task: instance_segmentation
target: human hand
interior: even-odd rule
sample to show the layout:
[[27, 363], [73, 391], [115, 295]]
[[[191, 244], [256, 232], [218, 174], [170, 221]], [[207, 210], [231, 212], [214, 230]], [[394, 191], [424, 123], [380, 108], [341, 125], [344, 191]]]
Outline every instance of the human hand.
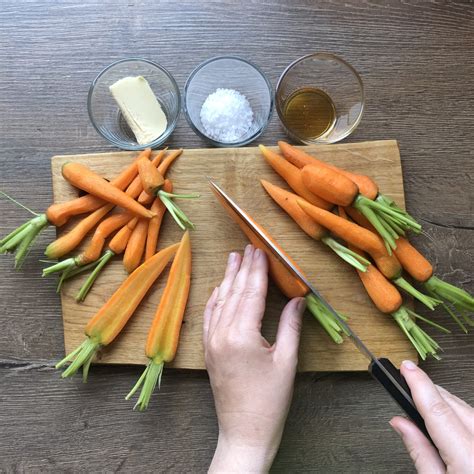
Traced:
[[424, 420], [428, 431], [439, 452], [432, 445], [411, 420], [396, 416], [389, 422], [396, 432], [400, 435], [419, 474], [436, 474], [441, 473], [472, 474], [474, 470], [474, 409], [462, 400], [432, 382], [425, 372], [419, 368], [411, 361], [404, 361], [401, 366], [401, 372], [410, 388], [416, 406]]
[[214, 290], [207, 304], [204, 316], [203, 339], [206, 363], [214, 396], [219, 426], [218, 444], [209, 472], [266, 472], [270, 467], [278, 448], [291, 401], [296, 370], [301, 324], [305, 303], [304, 298], [295, 298], [286, 305], [281, 316], [275, 344], [271, 346], [261, 333], [261, 323], [264, 313], [268, 279], [268, 264], [264, 252], [250, 245], [245, 248], [244, 259], [237, 253], [230, 254], [224, 278], [220, 286]]

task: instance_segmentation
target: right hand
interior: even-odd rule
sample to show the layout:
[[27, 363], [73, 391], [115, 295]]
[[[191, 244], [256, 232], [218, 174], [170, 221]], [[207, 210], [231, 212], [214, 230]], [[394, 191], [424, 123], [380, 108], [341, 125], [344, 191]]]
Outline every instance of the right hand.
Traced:
[[432, 445], [411, 420], [397, 416], [389, 422], [396, 432], [400, 435], [419, 474], [434, 474], [443, 473], [470, 474], [474, 473], [474, 409], [466, 403], [441, 387], [434, 384], [423, 370], [410, 361], [404, 361], [401, 366], [401, 372], [411, 390], [412, 396], [416, 406], [424, 420], [428, 431], [438, 451]]

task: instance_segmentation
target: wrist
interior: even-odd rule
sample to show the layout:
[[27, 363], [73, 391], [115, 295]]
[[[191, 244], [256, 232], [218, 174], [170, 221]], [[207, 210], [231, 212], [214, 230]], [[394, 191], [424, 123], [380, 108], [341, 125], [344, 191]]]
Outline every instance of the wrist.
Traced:
[[230, 439], [220, 432], [216, 449], [209, 471], [211, 473], [222, 473], [226, 472], [243, 473], [267, 473], [271, 466], [279, 445], [274, 446], [259, 444], [250, 444], [240, 440]]

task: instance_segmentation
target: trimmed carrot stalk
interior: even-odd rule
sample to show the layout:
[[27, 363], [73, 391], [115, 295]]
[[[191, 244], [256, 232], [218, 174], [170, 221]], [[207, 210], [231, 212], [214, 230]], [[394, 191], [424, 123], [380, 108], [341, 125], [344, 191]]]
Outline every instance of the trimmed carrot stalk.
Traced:
[[[168, 170], [172, 163], [181, 155], [183, 151], [182, 149], [177, 149], [179, 150], [174, 150], [169, 153], [166, 157], [160, 164], [158, 167], [158, 171], [161, 176], [165, 177]], [[138, 198], [138, 202], [144, 205], [150, 204], [153, 202], [154, 196], [152, 196], [143, 190]]]
[[148, 335], [145, 349], [145, 353], [149, 360], [148, 364], [144, 372], [127, 396], [127, 401], [142, 386], [141, 392], [135, 407], [142, 411], [148, 407], [151, 396], [157, 384], [160, 385], [164, 363], [172, 361], [176, 354], [183, 319], [189, 294], [191, 277], [191, 247], [189, 231], [186, 231], [182, 238], [180, 245], [173, 260], [167, 282]]
[[138, 167], [139, 175], [142, 185], [144, 192], [151, 196], [155, 196], [157, 191], [163, 187], [164, 183], [164, 177], [160, 174], [155, 166], [148, 159], [143, 159], [138, 162]]
[[356, 253], [353, 252], [330, 237], [328, 231], [317, 223], [305, 213], [296, 201], [302, 198], [264, 180], [260, 180], [263, 187], [272, 198], [298, 225], [310, 237], [323, 243], [333, 250], [336, 254], [351, 265], [364, 272], [370, 262]]
[[315, 164], [325, 166], [344, 175], [357, 185], [360, 193], [370, 199], [374, 200], [377, 196], [379, 192], [377, 184], [368, 176], [354, 173], [326, 162], [321, 161], [299, 149], [294, 147], [287, 143], [279, 140], [278, 144], [283, 155], [288, 161], [300, 169], [307, 165]]
[[[75, 297], [76, 301], [83, 301], [92, 287], [102, 270], [113, 257], [124, 252], [131, 235], [138, 222], [138, 218], [135, 217], [122, 227], [111, 240], [108, 246], [108, 250], [93, 264], [89, 264], [93, 266], [93, 270], [83, 284]], [[87, 264], [83, 269], [87, 269], [92, 268]], [[80, 272], [75, 273], [73, 270], [71, 277]], [[66, 280], [70, 276], [66, 275]]]
[[133, 272], [140, 264], [145, 248], [149, 219], [140, 219], [138, 222], [129, 239], [126, 247], [123, 259], [123, 263], [125, 270], [129, 273]]
[[295, 192], [297, 194], [312, 204], [326, 210], [332, 208], [333, 204], [326, 201], [319, 196], [315, 195], [305, 186], [300, 170], [287, 161], [282, 157], [262, 145], [258, 146], [265, 160], [287, 183]]
[[[313, 316], [321, 325], [334, 342], [342, 344], [343, 340], [342, 334], [346, 332], [334, 316], [323, 303], [310, 293], [309, 288], [293, 275], [287, 268], [268, 248], [240, 216], [237, 215], [228, 204], [226, 200], [212, 187], [212, 189], [220, 203], [229, 215], [239, 226], [242, 231], [253, 245], [257, 248], [261, 249], [267, 256], [269, 267], [269, 273], [273, 281], [284, 295], [289, 298], [300, 297], [305, 297], [307, 303], [307, 307]], [[254, 224], [273, 244], [282, 254], [286, 255], [295, 267], [299, 269], [299, 266], [284, 251], [264, 228], [259, 225], [247, 214], [247, 216]], [[342, 318], [345, 319], [342, 315], [338, 315]]]
[[141, 217], [148, 218], [154, 217], [152, 213], [124, 192], [115, 187], [103, 178], [95, 173], [85, 166], [79, 163], [74, 163], [70, 162], [63, 165], [62, 169], [62, 173], [65, 179], [73, 185], [79, 188], [127, 210]]
[[[94, 211], [108, 202], [94, 195], [89, 194], [60, 204], [54, 204], [49, 207], [46, 212], [49, 222], [58, 227], [64, 225], [72, 216]], [[115, 178], [109, 183], [122, 191], [128, 187], [138, 174], [137, 162], [141, 159], [149, 159], [152, 150], [148, 148], [142, 151], [129, 166], [128, 166]]]
[[[145, 251], [145, 260], [149, 259], [156, 253], [159, 234], [163, 218], [166, 211], [166, 208], [159, 197], [156, 197], [151, 207], [151, 210], [156, 213], [156, 216], [150, 219], [148, 227]], [[166, 179], [163, 188], [164, 191], [171, 193], [173, 188], [171, 180]]]
[[83, 219], [69, 232], [48, 245], [45, 251], [46, 256], [51, 259], [56, 259], [61, 257], [70, 252], [80, 244], [83, 239], [97, 224], [114, 206], [113, 204], [106, 204]]
[[327, 201], [337, 205], [346, 206], [351, 205], [359, 193], [359, 189], [355, 183], [345, 176], [335, 171], [324, 166], [306, 165], [301, 171], [302, 180], [307, 189], [312, 193], [323, 198]]
[[93, 358], [100, 347], [107, 346], [114, 340], [124, 327], [153, 283], [160, 275], [178, 248], [179, 244], [174, 244], [158, 253], [134, 271], [121, 285], [112, 296], [90, 320], [85, 329], [86, 339], [80, 346], [55, 365], [58, 369], [70, 361], [74, 360], [62, 374], [62, 378], [74, 375], [83, 366], [83, 382], [87, 380], [88, 371]]

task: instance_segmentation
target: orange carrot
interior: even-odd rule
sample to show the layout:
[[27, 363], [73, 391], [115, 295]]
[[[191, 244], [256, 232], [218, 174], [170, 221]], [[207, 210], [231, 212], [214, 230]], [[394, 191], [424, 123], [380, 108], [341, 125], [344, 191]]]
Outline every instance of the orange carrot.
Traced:
[[364, 271], [369, 263], [369, 261], [338, 242], [330, 236], [327, 230], [309, 217], [297, 203], [297, 199], [301, 199], [300, 197], [268, 182], [261, 179], [261, 184], [278, 205], [295, 221], [304, 232], [314, 239], [320, 241], [326, 245], [345, 261], [359, 270]]
[[97, 224], [114, 206], [113, 204], [106, 204], [82, 220], [69, 232], [49, 244], [45, 251], [46, 256], [51, 259], [56, 259], [70, 252], [77, 247], [90, 230], [92, 230]]
[[147, 159], [143, 159], [138, 162], [138, 166], [139, 176], [143, 187], [143, 191], [152, 196], [155, 196], [157, 191], [163, 186], [164, 182], [164, 178], [158, 171], [156, 167]]
[[73, 185], [83, 190], [88, 192], [138, 215], [145, 218], [149, 218], [154, 217], [152, 213], [128, 195], [114, 186], [82, 164], [69, 162], [64, 164], [62, 168], [62, 173], [65, 179]]
[[160, 385], [164, 362], [171, 362], [175, 357], [178, 345], [180, 332], [189, 294], [191, 277], [191, 247], [189, 231], [185, 231], [179, 247], [174, 258], [166, 285], [149, 332], [146, 344], [145, 353], [149, 360], [147, 367], [137, 383], [126, 397], [128, 399], [143, 385], [136, 407], [141, 411], [147, 408], [152, 394], [156, 384]]
[[111, 251], [116, 255], [118, 255], [124, 252], [126, 248], [129, 239], [139, 220], [136, 216], [135, 218], [131, 219], [131, 220], [119, 230], [111, 240], [108, 246]]
[[307, 165], [314, 164], [326, 166], [328, 168], [338, 172], [353, 181], [358, 187], [361, 194], [369, 199], [374, 200], [377, 196], [379, 191], [376, 183], [369, 176], [357, 174], [335, 166], [329, 163], [318, 160], [314, 157], [304, 152], [303, 150], [296, 148], [285, 142], [279, 140], [278, 144], [282, 153], [287, 160], [298, 168], [302, 168]]
[[[126, 193], [134, 199], [137, 199], [139, 195], [143, 192], [143, 189], [141, 181], [140, 176], [136, 176], [135, 178], [128, 187]], [[152, 164], [157, 167], [161, 162], [165, 154], [167, 147], [158, 153], [151, 161]], [[138, 166], [137, 171], [138, 173]]]
[[[156, 253], [159, 233], [162, 221], [166, 210], [165, 206], [159, 197], [156, 197], [151, 207], [152, 212], [156, 212], [156, 216], [149, 221], [145, 252], [145, 260], [149, 259]], [[166, 179], [163, 188], [164, 191], [171, 193], [173, 188], [171, 180]]]
[[[170, 152], [158, 167], [158, 172], [161, 176], [165, 176], [171, 164], [181, 155], [183, 151], [182, 149], [177, 149], [179, 150], [174, 150]], [[149, 196], [151, 195], [144, 191], [143, 190], [138, 198], [138, 202], [144, 205], [152, 203], [154, 196]]]
[[332, 208], [333, 204], [326, 201], [320, 197], [315, 195], [304, 185], [302, 176], [300, 170], [287, 161], [282, 157], [262, 145], [258, 145], [260, 150], [268, 164], [280, 175], [297, 194], [312, 204], [326, 210]]
[[[107, 203], [106, 201], [90, 194], [59, 204], [53, 204], [46, 210], [46, 215], [50, 223], [58, 227], [64, 225], [71, 216], [78, 215], [83, 213], [92, 212]], [[137, 163], [141, 158], [149, 158], [152, 149], [145, 149], [138, 155], [136, 159], [115, 178], [109, 183], [121, 190], [126, 189], [138, 174]]]
[[140, 219], [132, 233], [128, 241], [123, 259], [124, 268], [129, 273], [133, 272], [140, 264], [142, 257], [144, 253], [146, 240], [149, 221], [148, 219]]
[[283, 189], [263, 179], [259, 181], [267, 192], [280, 207], [296, 222], [303, 231], [315, 240], [319, 240], [328, 234], [327, 230], [310, 218], [296, 202], [299, 196]]
[[378, 237], [368, 230], [352, 222], [347, 221], [341, 217], [312, 205], [301, 199], [297, 199], [297, 203], [306, 213], [320, 225], [326, 228], [340, 238], [370, 254], [372, 257], [382, 255], [387, 255], [385, 247]]
[[83, 380], [86, 381], [89, 368], [93, 358], [100, 347], [110, 345], [124, 327], [153, 283], [160, 275], [180, 245], [174, 244], [158, 253], [134, 271], [122, 284], [89, 322], [85, 329], [86, 339], [79, 347], [68, 355], [56, 365], [56, 368], [62, 367], [68, 362], [74, 359], [70, 366], [62, 373], [62, 377], [73, 376], [82, 365], [83, 367]]
[[351, 205], [359, 193], [359, 190], [356, 184], [348, 178], [338, 172], [322, 166], [311, 165], [307, 165], [302, 168], [301, 173], [303, 183], [310, 192], [330, 202], [338, 205], [347, 206]]
[[433, 274], [433, 268], [429, 261], [414, 247], [410, 243], [406, 238], [400, 237], [397, 241], [397, 248], [394, 250], [396, 255], [405, 270], [416, 280], [420, 282], [426, 282]]
[[[228, 213], [233, 220], [237, 223], [243, 232], [254, 246], [260, 249], [266, 254], [268, 261], [270, 277], [286, 297], [290, 298], [299, 297], [305, 297], [308, 309], [332, 339], [337, 343], [342, 343], [343, 339], [341, 334], [345, 333], [345, 329], [323, 302], [310, 292], [308, 287], [296, 277], [293, 274], [271, 251], [267, 246], [248, 224], [236, 213], [223, 197], [215, 186], [211, 182], [211, 188], [223, 207]], [[246, 213], [247, 218], [263, 233], [283, 255], [285, 255], [292, 264], [303, 273], [296, 263], [291, 259], [264, 228], [260, 226]], [[340, 319], [345, 319], [343, 315], [339, 315]]]

